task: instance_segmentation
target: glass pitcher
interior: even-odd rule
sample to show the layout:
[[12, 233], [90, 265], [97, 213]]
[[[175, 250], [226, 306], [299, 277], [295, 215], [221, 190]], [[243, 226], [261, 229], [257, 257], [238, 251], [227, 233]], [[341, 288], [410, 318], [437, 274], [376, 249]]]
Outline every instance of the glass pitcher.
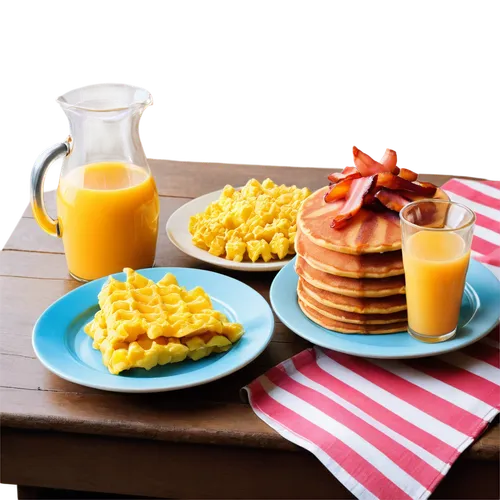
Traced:
[[[70, 135], [66, 141], [52, 146], [39, 157], [33, 166], [31, 180], [31, 203], [34, 216], [40, 226], [49, 234], [62, 238], [69, 271], [76, 280], [87, 281], [121, 271], [125, 266], [137, 269], [151, 267], [154, 263], [158, 230], [159, 202], [156, 186], [140, 141], [138, 130], [139, 120], [146, 107], [153, 103], [151, 96], [145, 89], [119, 84], [98, 84], [71, 91], [58, 98], [57, 102], [61, 105], [70, 122]], [[63, 162], [57, 192], [57, 218], [53, 219], [45, 209], [43, 195], [44, 175], [51, 162], [62, 156]]]

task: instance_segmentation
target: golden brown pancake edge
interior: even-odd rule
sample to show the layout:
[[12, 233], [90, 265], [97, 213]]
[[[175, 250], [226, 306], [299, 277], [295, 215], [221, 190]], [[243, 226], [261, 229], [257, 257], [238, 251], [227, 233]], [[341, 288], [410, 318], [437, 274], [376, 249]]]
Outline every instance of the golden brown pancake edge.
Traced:
[[356, 325], [335, 320], [324, 316], [309, 307], [303, 302], [299, 298], [298, 301], [299, 306], [304, 314], [312, 321], [322, 327], [337, 332], [347, 334], [385, 334], [401, 332], [407, 330], [407, 323], [405, 322], [389, 324], [390, 325]]
[[407, 320], [406, 310], [394, 313], [384, 314], [362, 314], [345, 311], [331, 307], [325, 306], [303, 292], [300, 283], [297, 292], [298, 298], [310, 308], [316, 311], [323, 316], [342, 322], [363, 325], [384, 325], [394, 323], [403, 322]]
[[[325, 186], [312, 194], [305, 200], [300, 209], [297, 218], [297, 227], [314, 243], [319, 246], [342, 253], [358, 255], [370, 253], [378, 253], [401, 250], [401, 233], [398, 213], [390, 211], [376, 212], [362, 208], [349, 222], [343, 229], [331, 229], [330, 224], [332, 219], [342, 206], [343, 201], [328, 203], [324, 201], [324, 197], [329, 188]], [[434, 197], [436, 199], [449, 199], [445, 192], [438, 188]]]
[[364, 278], [385, 278], [404, 274], [401, 250], [381, 253], [373, 253], [356, 255], [339, 252], [333, 250], [318, 246], [305, 235], [298, 228], [296, 238], [295, 249], [296, 253], [302, 257], [313, 267], [326, 273], [355, 279]]
[[316, 269], [308, 263], [308, 260], [298, 255], [295, 262], [295, 267], [296, 273], [313, 287], [339, 294], [354, 297], [384, 297], [401, 294], [405, 294], [405, 285], [404, 276], [397, 276], [379, 279], [373, 278], [363, 278], [357, 279], [332, 275]]
[[325, 306], [361, 314], [386, 314], [398, 312], [406, 310], [406, 297], [402, 294], [376, 298], [368, 297], [351, 297], [316, 288], [312, 286], [306, 281], [299, 277], [299, 283], [306, 294]]

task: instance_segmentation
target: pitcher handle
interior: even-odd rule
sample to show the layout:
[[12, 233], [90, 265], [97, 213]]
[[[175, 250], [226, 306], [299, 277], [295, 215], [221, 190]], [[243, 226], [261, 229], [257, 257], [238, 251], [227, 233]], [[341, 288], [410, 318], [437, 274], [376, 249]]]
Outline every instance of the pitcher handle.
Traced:
[[64, 142], [56, 144], [46, 150], [36, 160], [32, 169], [31, 178], [31, 205], [34, 217], [43, 230], [53, 236], [61, 237], [61, 230], [60, 225], [57, 219], [53, 219], [46, 211], [43, 194], [44, 179], [46, 170], [54, 160], [55, 160], [70, 153], [70, 145], [68, 140]]

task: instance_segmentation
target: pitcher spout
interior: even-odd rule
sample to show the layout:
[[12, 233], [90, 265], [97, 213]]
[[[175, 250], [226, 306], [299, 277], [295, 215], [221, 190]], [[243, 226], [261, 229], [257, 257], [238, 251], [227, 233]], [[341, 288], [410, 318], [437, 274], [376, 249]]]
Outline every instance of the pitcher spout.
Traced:
[[133, 107], [140, 109], [145, 110], [153, 105], [153, 95], [150, 90], [135, 84], [123, 82], [107, 82], [105, 83], [96, 83], [88, 85], [82, 85], [68, 90], [57, 96], [56, 102], [65, 113], [68, 110], [76, 110], [100, 113], [107, 112], [111, 113]]
[[110, 161], [117, 161], [131, 164], [148, 169], [147, 161], [139, 137], [139, 122], [143, 112], [152, 102], [151, 94], [146, 90], [138, 87], [121, 84], [97, 84], [73, 90], [57, 98], [70, 123], [71, 150], [63, 165], [65, 171], [72, 168], [92, 163]]

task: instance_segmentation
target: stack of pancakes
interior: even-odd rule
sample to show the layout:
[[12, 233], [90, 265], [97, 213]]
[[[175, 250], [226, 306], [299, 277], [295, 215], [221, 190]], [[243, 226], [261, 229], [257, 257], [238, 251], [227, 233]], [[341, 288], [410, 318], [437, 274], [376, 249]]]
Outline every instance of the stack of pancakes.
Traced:
[[[376, 334], [398, 332], [406, 329], [407, 324], [404, 273], [401, 250], [401, 231], [398, 213], [387, 210], [375, 211], [363, 208], [353, 217], [345, 227], [339, 230], [330, 228], [331, 221], [340, 207], [338, 203], [326, 203], [323, 199], [329, 187], [324, 187], [311, 195], [304, 203], [298, 215], [295, 247], [297, 255], [296, 269], [299, 279], [297, 292], [299, 305], [306, 316], [316, 323], [328, 329], [344, 333]], [[442, 190], [437, 190], [435, 197], [448, 199]]]

